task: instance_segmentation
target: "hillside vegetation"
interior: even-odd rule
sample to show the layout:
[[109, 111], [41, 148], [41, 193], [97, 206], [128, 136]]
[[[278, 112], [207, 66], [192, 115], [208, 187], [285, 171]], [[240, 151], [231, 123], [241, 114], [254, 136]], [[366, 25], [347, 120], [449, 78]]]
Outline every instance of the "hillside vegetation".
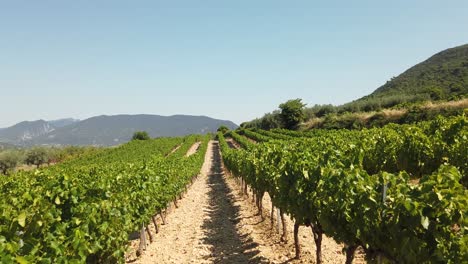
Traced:
[[[436, 54], [425, 61], [414, 66], [377, 89], [371, 94], [346, 104], [338, 106], [330, 105], [316, 105], [304, 109], [305, 121], [300, 128], [304, 129], [321, 128], [337, 129], [342, 128], [358, 128], [380, 126], [390, 123], [410, 123], [432, 119], [438, 115], [451, 116], [463, 114], [468, 106], [468, 44], [445, 50]], [[262, 117], [242, 124], [242, 127], [268, 129], [286, 127], [282, 121], [280, 109], [266, 114]]]
[[421, 63], [414, 66], [398, 76], [392, 79], [369, 95], [342, 106], [343, 110], [348, 111], [363, 111], [377, 110], [382, 108], [391, 107], [401, 103], [431, 100], [453, 100], [465, 97], [468, 93], [468, 44], [448, 49], [438, 53]]

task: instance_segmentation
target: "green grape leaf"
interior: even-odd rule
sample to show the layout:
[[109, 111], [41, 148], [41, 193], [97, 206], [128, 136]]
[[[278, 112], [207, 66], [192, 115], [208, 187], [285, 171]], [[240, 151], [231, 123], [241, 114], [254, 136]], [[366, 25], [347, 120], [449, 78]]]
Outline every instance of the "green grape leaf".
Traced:
[[422, 216], [421, 219], [421, 224], [423, 227], [423, 228], [427, 230], [429, 226], [429, 218], [424, 216]]
[[27, 264], [29, 263], [25, 258], [21, 256], [18, 256], [15, 258], [18, 263], [21, 264]]
[[55, 199], [55, 204], [60, 205], [61, 203], [60, 197], [58, 195]]
[[25, 227], [26, 215], [23, 211], [18, 217], [17, 220], [18, 220], [18, 224], [23, 227]]

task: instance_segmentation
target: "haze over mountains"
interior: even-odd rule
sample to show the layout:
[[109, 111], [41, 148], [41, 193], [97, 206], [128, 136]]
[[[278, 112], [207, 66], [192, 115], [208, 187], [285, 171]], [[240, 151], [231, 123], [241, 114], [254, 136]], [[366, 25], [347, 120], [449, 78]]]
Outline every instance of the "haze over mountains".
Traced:
[[121, 144], [129, 141], [135, 131], [147, 131], [151, 137], [180, 136], [191, 134], [203, 134], [216, 131], [219, 126], [224, 125], [232, 129], [237, 128], [237, 125], [230, 121], [214, 119], [209, 117], [203, 116], [176, 115], [172, 116], [146, 115], [123, 115], [105, 116], [103, 115], [90, 118], [82, 121], [75, 119], [63, 119], [51, 121], [40, 120], [34, 121], [24, 121], [8, 128], [0, 129], [0, 143], [7, 143], [21, 146], [42, 145], [92, 145], [109, 146]]

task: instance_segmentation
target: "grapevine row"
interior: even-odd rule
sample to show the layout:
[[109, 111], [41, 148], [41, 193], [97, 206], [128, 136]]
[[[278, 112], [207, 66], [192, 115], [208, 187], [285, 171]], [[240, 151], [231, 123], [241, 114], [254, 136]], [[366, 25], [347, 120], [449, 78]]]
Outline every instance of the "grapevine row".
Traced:
[[[124, 262], [124, 257], [128, 244], [129, 234], [139, 230], [149, 224], [155, 214], [165, 209], [169, 202], [173, 201], [183, 192], [194, 176], [198, 174], [203, 163], [209, 137], [199, 138], [165, 138], [148, 141], [134, 141], [117, 148], [103, 151], [97, 154], [46, 169], [20, 173], [0, 179], [0, 189], [2, 195], [0, 205], [0, 263], [79, 263]], [[198, 152], [190, 157], [186, 157], [178, 151], [166, 157], [176, 146], [182, 144], [181, 151], [187, 150], [196, 141], [204, 141]]]
[[317, 263], [321, 263], [321, 237], [325, 234], [346, 245], [347, 263], [351, 263], [357, 246], [363, 247], [370, 262], [382, 257], [394, 262], [409, 263], [463, 263], [468, 257], [467, 217], [468, 193], [462, 182], [466, 184], [467, 130], [467, 120], [464, 116], [449, 119], [441, 118], [434, 121], [415, 125], [392, 125], [384, 128], [359, 131], [342, 130], [318, 132], [315, 137], [284, 141], [273, 141], [253, 146], [248, 149], [234, 150], [228, 148], [222, 135], [218, 134], [226, 167], [236, 176], [240, 176], [254, 189], [259, 201], [267, 191], [275, 206], [295, 219], [295, 234], [299, 225], [311, 226], [317, 246]]

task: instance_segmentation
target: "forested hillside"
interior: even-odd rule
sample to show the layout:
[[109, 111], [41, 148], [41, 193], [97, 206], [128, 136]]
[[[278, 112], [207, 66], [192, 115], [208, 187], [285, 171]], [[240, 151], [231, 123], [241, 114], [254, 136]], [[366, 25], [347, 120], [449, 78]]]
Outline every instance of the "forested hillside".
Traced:
[[379, 109], [383, 107], [390, 107], [405, 102], [412, 102], [428, 100], [449, 100], [458, 99], [464, 97], [468, 94], [468, 44], [464, 45], [442, 51], [434, 55], [428, 59], [412, 67], [398, 76], [393, 78], [369, 95], [352, 102], [344, 105], [343, 108], [350, 111], [373, 110]]

